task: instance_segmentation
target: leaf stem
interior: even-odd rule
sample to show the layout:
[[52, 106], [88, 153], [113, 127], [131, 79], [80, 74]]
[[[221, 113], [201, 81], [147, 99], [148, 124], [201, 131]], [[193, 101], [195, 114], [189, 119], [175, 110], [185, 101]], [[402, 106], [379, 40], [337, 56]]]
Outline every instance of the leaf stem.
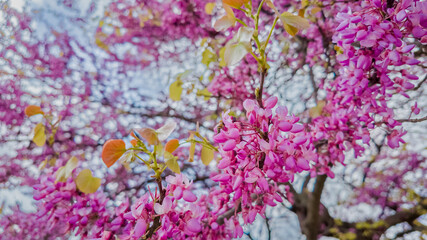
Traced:
[[150, 163], [142, 159], [139, 155], [135, 154], [136, 157], [138, 158], [148, 166], [150, 165]]
[[268, 44], [273, 32], [275, 27], [277, 23], [279, 18], [277, 17], [276, 17], [273, 24], [268, 36], [266, 41], [264, 45], [264, 49], [266, 49]]

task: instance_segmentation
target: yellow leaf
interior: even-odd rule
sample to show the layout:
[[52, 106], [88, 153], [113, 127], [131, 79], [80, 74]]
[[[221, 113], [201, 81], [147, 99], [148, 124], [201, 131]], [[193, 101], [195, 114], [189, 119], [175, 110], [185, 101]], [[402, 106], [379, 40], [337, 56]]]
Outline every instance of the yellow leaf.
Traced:
[[115, 30], [115, 35], [119, 37], [122, 35], [120, 29], [121, 28], [116, 27]]
[[47, 159], [47, 158], [39, 164], [38, 168], [39, 170], [43, 170], [46, 166], [48, 162]]
[[40, 123], [36, 125], [34, 129], [34, 134], [33, 141], [36, 145], [40, 147], [44, 145], [46, 141], [45, 126], [41, 123]]
[[203, 53], [202, 54], [202, 60], [201, 62], [208, 67], [210, 63], [216, 61], [216, 54], [209, 50], [210, 49], [205, 49]]
[[402, 151], [407, 151], [407, 149], [408, 143], [404, 143], [402, 146]]
[[54, 157], [50, 158], [52, 159], [49, 159], [47, 163], [50, 165], [48, 166], [55, 166], [56, 164], [56, 160], [58, 160]]
[[209, 39], [207, 38], [203, 38], [201, 42], [200, 41], [200, 46], [203, 47], [207, 41]]
[[305, 8], [303, 8], [298, 11], [298, 16], [303, 17], [304, 17], [305, 13]]
[[194, 161], [194, 157], [195, 151], [196, 143], [197, 142], [193, 141], [190, 140], [194, 140], [194, 134], [191, 134], [188, 140], [192, 141], [191, 142], [191, 144], [189, 150], [189, 162], [193, 162]]
[[309, 114], [311, 118], [315, 118], [321, 115], [324, 107], [326, 103], [324, 100], [321, 100], [320, 102], [319, 100], [317, 106], [313, 107], [309, 109]]
[[223, 0], [223, 4], [225, 4], [234, 8], [238, 9], [242, 7], [242, 5], [243, 5], [249, 2], [249, 0]]
[[205, 6], [205, 12], [210, 15], [212, 15], [214, 7], [215, 7], [215, 3], [213, 2], [209, 2], [211, 3], [206, 3]]
[[309, 26], [310, 25], [308, 20], [299, 16], [295, 15], [292, 14], [288, 12], [283, 12], [279, 17], [283, 24], [285, 29], [290, 35], [295, 36], [296, 34], [299, 30], [308, 28]]
[[176, 101], [180, 101], [182, 92], [183, 90], [182, 86], [182, 82], [181, 80], [177, 80], [170, 85], [169, 90], [169, 95], [172, 100]]
[[180, 174], [180, 169], [179, 165], [177, 161], [177, 157], [176, 157], [172, 154], [168, 152], [165, 152], [164, 154], [165, 162], [168, 168], [172, 170], [174, 172], [178, 174]]
[[29, 117], [33, 116], [34, 115], [40, 114], [44, 114], [44, 113], [39, 106], [31, 105], [30, 105], [25, 108], [25, 114]]
[[209, 165], [209, 163], [213, 160], [214, 156], [214, 150], [205, 146], [203, 146], [201, 152], [201, 159], [204, 165]]
[[78, 164], [78, 160], [76, 157], [72, 157], [67, 161], [66, 165], [59, 168], [55, 173], [56, 177], [55, 183], [60, 182], [66, 182], [68, 178], [72, 175], [72, 171], [76, 168]]
[[343, 48], [342, 50], [339, 46], [335, 45], [334, 48], [335, 52], [336, 50], [337, 55], [339, 55], [343, 53]]
[[302, 8], [304, 8], [308, 6], [309, 4], [309, 0], [302, 0], [301, 2]]
[[322, 10], [320, 7], [315, 7], [311, 9], [311, 14], [314, 15]]
[[100, 38], [96, 38], [95, 41], [96, 45], [102, 49], [106, 51], [109, 51], [109, 49], [108, 45], [103, 42]]
[[138, 14], [139, 21], [140, 19], [139, 25], [142, 29], [144, 27], [146, 22], [150, 20], [150, 16], [149, 15], [145, 15], [141, 14], [139, 16]]
[[220, 49], [219, 53], [221, 60], [219, 64], [221, 67], [225, 67], [226, 65], [225, 58], [224, 58], [226, 47], [224, 47]]
[[206, 101], [209, 100], [212, 95], [211, 91], [210, 93], [209, 90], [206, 88], [202, 90], [198, 90], [197, 93], [198, 96], [204, 96], [204, 100]]
[[93, 177], [92, 174], [91, 170], [87, 169], [83, 169], [78, 175], [75, 180], [76, 185], [79, 190], [84, 193], [88, 194], [96, 192], [99, 187], [101, 183], [101, 179], [96, 177]]

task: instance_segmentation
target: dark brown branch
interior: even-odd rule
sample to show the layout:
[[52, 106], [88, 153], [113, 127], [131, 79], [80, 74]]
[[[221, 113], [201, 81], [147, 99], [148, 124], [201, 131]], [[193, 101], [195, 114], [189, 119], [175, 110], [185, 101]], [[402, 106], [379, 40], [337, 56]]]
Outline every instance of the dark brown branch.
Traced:
[[237, 209], [237, 211], [236, 211], [236, 207], [235, 209], [234, 207], [225, 212], [225, 213], [221, 215], [217, 218], [216, 222], [221, 225], [224, 224], [226, 218], [227, 219], [228, 219], [235, 215], [236, 212], [238, 212], [240, 212], [242, 210], [241, 207], [241, 203], [239, 203]]
[[267, 217], [265, 217], [265, 221], [267, 229], [268, 237], [267, 239], [270, 240], [271, 238], [271, 229], [269, 221], [270, 219]]
[[[401, 223], [406, 222], [411, 225], [415, 220], [424, 214], [427, 209], [427, 205], [426, 198], [420, 198], [418, 205], [415, 206], [409, 209], [403, 209], [398, 211], [394, 214], [379, 220], [376, 222], [372, 221], [360, 222], [352, 222], [334, 221], [334, 226], [329, 228], [325, 233], [324, 236], [328, 236], [339, 237], [341, 233], [345, 233], [356, 230], [356, 239], [366, 240], [381, 236], [385, 231], [391, 227]], [[400, 233], [403, 235], [406, 233]]]
[[260, 107], [263, 108], [262, 96], [263, 94], [264, 83], [267, 72], [267, 69], [263, 68], [265, 69], [262, 69], [261, 74], [260, 83], [260, 87], [258, 93], [256, 95], [257, 101]]
[[427, 75], [426, 75], [423, 80], [418, 83], [417, 86], [412, 89], [408, 90], [409, 91], [417, 91], [424, 83], [425, 82], [427, 81]]
[[[407, 122], [412, 123], [416, 123], [420, 122], [427, 121], [427, 116], [424, 117], [416, 119], [397, 119], [395, 120], [402, 123]], [[388, 122], [383, 121], [381, 122], [377, 122], [374, 124], [379, 125], [384, 124]]]
[[320, 223], [319, 218], [320, 201], [326, 179], [327, 179], [327, 175], [321, 175], [317, 177], [314, 190], [310, 199], [309, 198], [308, 212], [307, 217], [305, 223], [305, 227], [309, 230], [307, 233], [307, 239], [310, 240], [317, 240], [317, 237]]
[[427, 120], [427, 116], [424, 117], [416, 119], [398, 119], [395, 121], [402, 122], [409, 122], [413, 123], [422, 122]]
[[316, 103], [317, 105], [318, 99], [318, 88], [315, 81], [314, 76], [313, 70], [312, 67], [309, 67], [309, 76], [311, 77], [309, 77], [311, 84], [313, 88], [313, 92], [312, 97], [313, 95]]
[[[241, 204], [239, 201], [237, 208], [237, 210], [235, 207], [231, 208], [227, 211], [221, 215], [217, 218], [216, 222], [221, 225], [224, 224], [226, 218], [227, 219], [228, 219], [235, 215], [237, 213], [242, 211]], [[256, 194], [251, 194], [251, 199], [254, 201], [259, 196]]]

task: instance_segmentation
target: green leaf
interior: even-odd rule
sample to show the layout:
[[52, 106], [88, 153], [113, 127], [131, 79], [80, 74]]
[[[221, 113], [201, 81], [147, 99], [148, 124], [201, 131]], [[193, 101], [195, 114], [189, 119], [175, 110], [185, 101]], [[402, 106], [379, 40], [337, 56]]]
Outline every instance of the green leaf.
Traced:
[[38, 123], [35, 127], [34, 130], [34, 134], [33, 141], [37, 146], [41, 147], [45, 144], [46, 140], [45, 127], [42, 123]]
[[164, 153], [165, 162], [168, 168], [172, 170], [174, 172], [178, 174], [180, 174], [180, 169], [179, 165], [177, 161], [178, 158], [176, 157], [172, 154], [166, 151]]
[[93, 177], [92, 174], [91, 170], [87, 169], [83, 169], [78, 175], [75, 180], [76, 185], [79, 190], [84, 193], [88, 194], [96, 192], [99, 187], [101, 183], [101, 179], [96, 177]]
[[69, 177], [71, 176], [72, 172], [78, 165], [78, 160], [76, 157], [72, 157], [67, 161], [66, 165], [59, 168], [55, 173], [56, 177], [55, 183], [60, 182], [66, 182]]
[[169, 95], [172, 100], [176, 101], [180, 101], [182, 92], [183, 90], [182, 86], [182, 82], [181, 80], [177, 80], [170, 85], [169, 90]]
[[201, 152], [201, 159], [203, 163], [203, 164], [207, 166], [214, 158], [214, 150], [205, 146], [203, 146]]

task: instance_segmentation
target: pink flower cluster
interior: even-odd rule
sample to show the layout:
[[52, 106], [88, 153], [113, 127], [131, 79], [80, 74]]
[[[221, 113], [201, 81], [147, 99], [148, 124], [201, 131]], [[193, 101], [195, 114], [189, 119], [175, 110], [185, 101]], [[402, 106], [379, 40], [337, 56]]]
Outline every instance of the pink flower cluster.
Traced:
[[46, 224], [52, 228], [59, 224], [60, 225], [67, 226], [64, 232], [72, 231], [76, 230], [75, 234], [87, 238], [99, 238], [101, 237], [105, 227], [108, 223], [110, 213], [107, 211], [106, 206], [108, 200], [102, 192], [98, 192], [91, 194], [85, 194], [78, 191], [72, 177], [65, 182], [59, 182], [55, 183], [55, 176], [51, 173], [40, 176], [40, 184], [34, 186], [34, 199], [38, 201], [38, 216], [41, 218], [46, 218]]
[[[336, 160], [343, 164], [345, 151], [353, 149], [356, 157], [360, 156], [366, 148], [362, 145], [370, 143], [370, 131], [378, 125], [384, 124], [388, 133], [387, 142], [390, 148], [397, 148], [403, 141], [402, 136], [406, 133], [401, 129], [396, 128], [402, 124], [395, 119], [393, 109], [386, 104], [394, 94], [398, 93], [408, 98], [407, 91], [415, 86], [410, 82], [419, 78], [406, 69], [398, 68], [405, 64], [413, 66], [419, 64], [419, 60], [415, 59], [411, 52], [415, 45], [409, 42], [411, 37], [419, 38], [424, 43], [425, 37], [420, 32], [425, 32], [425, 20], [423, 16], [427, 10], [425, 2], [407, 0], [399, 3], [392, 8], [379, 1], [365, 1], [363, 9], [355, 13], [341, 12], [337, 16], [340, 23], [334, 36], [334, 40], [339, 48], [337, 58], [340, 64], [339, 74], [327, 88], [326, 106], [322, 109], [322, 115], [313, 119], [309, 125], [315, 142], [327, 141], [323, 151], [319, 151], [318, 166], [328, 172], [328, 163], [335, 164]], [[415, 106], [414, 113], [419, 112]]]
[[[153, 61], [158, 62], [163, 59], [180, 57], [178, 53], [166, 49], [171, 47], [170, 43], [184, 38], [194, 42], [205, 37], [213, 37], [219, 34], [212, 29], [211, 16], [205, 12], [205, 5], [207, 1], [201, 0], [179, 1], [153, 1], [149, 0], [133, 1], [126, 0], [111, 3], [106, 12], [106, 24], [101, 24], [96, 31], [99, 38], [99, 43], [107, 49], [112, 61], [120, 61], [126, 69], [147, 67]], [[167, 48], [162, 47], [163, 44], [168, 44]], [[133, 54], [142, 52], [145, 54]]]
[[273, 109], [277, 103], [277, 97], [270, 97], [264, 103], [264, 108], [260, 107], [254, 100], [246, 100], [243, 105], [246, 111], [247, 121], [236, 121], [226, 111], [222, 117], [224, 126], [214, 137], [214, 141], [219, 143], [222, 158], [217, 167], [223, 171], [211, 179], [219, 182], [223, 192], [230, 194], [234, 193], [232, 201], [236, 206], [241, 203], [245, 223], [252, 223], [257, 213], [263, 214], [266, 205], [275, 206], [275, 201], [282, 202], [282, 197], [276, 193], [278, 184], [293, 181], [295, 173], [310, 170], [310, 162], [316, 159], [315, 149], [310, 135], [304, 131], [304, 125], [298, 124], [299, 118], [295, 116], [288, 116], [288, 110], [284, 107], [278, 107], [273, 114]]
[[[230, 220], [228, 224], [220, 225], [216, 222], [216, 216], [210, 212], [213, 202], [210, 200], [213, 198], [203, 194], [199, 199], [191, 190], [192, 184], [185, 175], [180, 174], [175, 176], [169, 176], [166, 178], [167, 186], [164, 190], [164, 199], [158, 191], [146, 193], [131, 206], [129, 211], [120, 211], [117, 216], [111, 223], [111, 230], [115, 231], [120, 227], [125, 226], [119, 239], [138, 239], [145, 235], [150, 234], [150, 229], [156, 222], [160, 224], [155, 231], [151, 232], [152, 239], [206, 239], [208, 235], [212, 239], [230, 239], [233, 237], [241, 236], [243, 232], [238, 222]], [[126, 204], [121, 210], [126, 210], [127, 206]], [[236, 227], [240, 227], [240, 231], [235, 231]], [[105, 234], [110, 236], [110, 233]]]
[[389, 147], [395, 148], [399, 146], [399, 142], [404, 142], [401, 138], [404, 132], [394, 129], [401, 124], [394, 119], [393, 110], [387, 106], [387, 102], [395, 92], [409, 98], [405, 91], [412, 89], [415, 85], [410, 82], [419, 78], [406, 69], [398, 68], [404, 64], [412, 66], [421, 63], [410, 53], [415, 46], [408, 40], [412, 37], [427, 43], [426, 33], [427, 21], [424, 16], [427, 12], [427, 3], [419, 1], [408, 0], [397, 3], [394, 7], [390, 6], [377, 0], [378, 1], [368, 1], [362, 11], [351, 14], [341, 13], [337, 16], [342, 22], [336, 29], [335, 42], [344, 52], [336, 57], [342, 67], [340, 71], [341, 75], [332, 85], [332, 89], [335, 93], [335, 104], [339, 104], [349, 109], [355, 108], [358, 120], [365, 123], [367, 128], [372, 130], [375, 116], [379, 116], [389, 129], [391, 138], [388, 142]]
[[47, 217], [40, 217], [35, 213], [29, 213], [21, 209], [17, 205], [17, 207], [12, 208], [13, 214], [8, 214], [7, 217], [1, 217], [0, 219], [1, 239], [17, 239], [21, 240], [42, 239], [51, 239], [62, 238], [66, 233], [66, 224], [57, 224], [53, 226], [45, 224]]

